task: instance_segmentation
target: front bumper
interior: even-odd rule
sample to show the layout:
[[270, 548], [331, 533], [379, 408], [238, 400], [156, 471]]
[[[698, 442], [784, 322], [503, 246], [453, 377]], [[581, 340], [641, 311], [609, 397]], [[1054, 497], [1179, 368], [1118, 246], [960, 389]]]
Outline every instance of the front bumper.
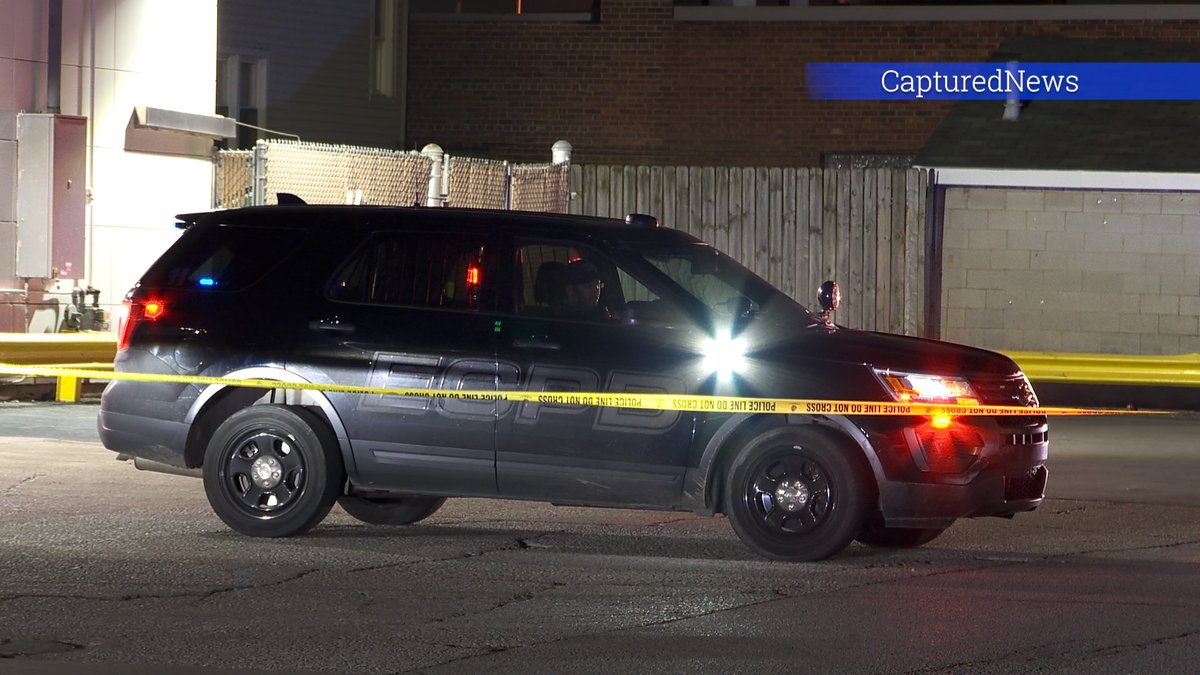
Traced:
[[878, 508], [888, 527], [947, 527], [960, 517], [1007, 516], [1036, 509], [1043, 502], [1048, 473], [1045, 464], [1048, 457], [1048, 430], [1045, 418], [982, 418], [966, 423], [972, 431], [978, 432], [984, 443], [960, 473], [932, 470], [913, 434], [888, 434], [892, 442], [885, 454], [897, 459], [900, 454], [908, 454], [910, 460], [902, 467], [893, 462], [891, 471], [878, 484], [879, 499]]
[[1048, 471], [1044, 465], [1017, 471], [992, 470], [981, 472], [970, 483], [962, 485], [934, 484], [888, 481], [879, 484], [880, 504], [886, 525], [890, 527], [948, 527], [959, 517], [1010, 516], [1016, 513], [1036, 509], [1043, 500]]

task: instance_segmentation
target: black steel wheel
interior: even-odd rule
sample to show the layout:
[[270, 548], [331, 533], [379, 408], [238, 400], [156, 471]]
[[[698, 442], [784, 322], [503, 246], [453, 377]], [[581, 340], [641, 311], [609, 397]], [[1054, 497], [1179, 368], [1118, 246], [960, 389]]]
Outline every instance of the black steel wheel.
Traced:
[[338, 503], [349, 515], [362, 522], [374, 525], [408, 525], [425, 519], [438, 510], [445, 502], [444, 498], [413, 496], [380, 498], [351, 495], [338, 498]]
[[750, 549], [767, 558], [788, 561], [809, 561], [825, 559], [842, 551], [860, 531], [866, 514], [868, 489], [866, 471], [861, 462], [848, 453], [855, 451], [828, 432], [814, 427], [781, 427], [768, 430], [753, 438], [740, 449], [729, 464], [724, 487], [725, 511], [735, 532]]
[[893, 548], [915, 548], [930, 542], [942, 534], [948, 528], [905, 528], [887, 527], [878, 513], [867, 519], [857, 537], [857, 541], [871, 546]]
[[339, 493], [344, 479], [344, 470], [335, 437], [317, 415], [303, 408], [260, 404], [239, 410], [219, 426], [209, 441], [203, 467], [205, 490], [214, 512], [233, 530], [251, 536], [280, 537], [301, 534], [311, 529], [327, 515]]

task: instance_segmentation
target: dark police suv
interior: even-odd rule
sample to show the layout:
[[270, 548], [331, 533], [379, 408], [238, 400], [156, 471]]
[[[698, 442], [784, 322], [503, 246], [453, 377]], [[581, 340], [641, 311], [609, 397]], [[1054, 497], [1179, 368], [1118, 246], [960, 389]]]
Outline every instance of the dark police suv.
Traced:
[[[288, 204], [180, 216], [184, 233], [130, 291], [115, 364], [117, 372], [208, 376], [406, 390], [656, 393], [869, 401], [963, 402], [1037, 407], [1028, 379], [1009, 358], [987, 351], [935, 341], [841, 328], [813, 313], [712, 247], [641, 214], [620, 220], [500, 211]], [[854, 539], [877, 546], [920, 546], [962, 517], [1006, 516], [1038, 507], [1044, 495], [1048, 436], [1045, 416], [952, 418], [652, 410], [530, 401], [178, 383], [155, 381], [113, 381], [104, 393], [98, 424], [104, 445], [143, 468], [201, 474], [213, 510], [230, 528], [251, 536], [302, 534], [320, 522], [335, 502], [366, 523], [400, 525], [427, 518], [450, 496], [526, 499], [557, 503], [725, 513], [741, 540], [763, 557], [811, 561], [836, 555]]]

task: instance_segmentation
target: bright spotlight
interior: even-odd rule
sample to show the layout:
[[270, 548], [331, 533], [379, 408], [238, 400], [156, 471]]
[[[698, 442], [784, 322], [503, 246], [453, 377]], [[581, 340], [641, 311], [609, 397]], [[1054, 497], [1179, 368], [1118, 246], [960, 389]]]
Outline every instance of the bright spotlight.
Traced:
[[742, 340], [727, 335], [723, 335], [706, 341], [702, 346], [703, 366], [707, 372], [716, 373], [720, 379], [729, 379], [733, 373], [743, 370], [746, 364], [745, 353], [745, 346]]

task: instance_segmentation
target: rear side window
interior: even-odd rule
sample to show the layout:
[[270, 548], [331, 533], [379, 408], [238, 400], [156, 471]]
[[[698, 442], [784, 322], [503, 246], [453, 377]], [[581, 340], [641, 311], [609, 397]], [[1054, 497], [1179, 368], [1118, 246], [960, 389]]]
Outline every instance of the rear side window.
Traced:
[[328, 288], [329, 298], [338, 301], [391, 305], [477, 310], [483, 281], [484, 242], [471, 237], [401, 233], [377, 234], [355, 253], [333, 278]]
[[301, 243], [305, 235], [303, 230], [273, 227], [215, 226], [189, 230], [159, 259], [147, 274], [147, 282], [159, 288], [210, 288], [214, 290], [235, 291], [248, 287], [263, 278], [267, 273], [291, 254]]

